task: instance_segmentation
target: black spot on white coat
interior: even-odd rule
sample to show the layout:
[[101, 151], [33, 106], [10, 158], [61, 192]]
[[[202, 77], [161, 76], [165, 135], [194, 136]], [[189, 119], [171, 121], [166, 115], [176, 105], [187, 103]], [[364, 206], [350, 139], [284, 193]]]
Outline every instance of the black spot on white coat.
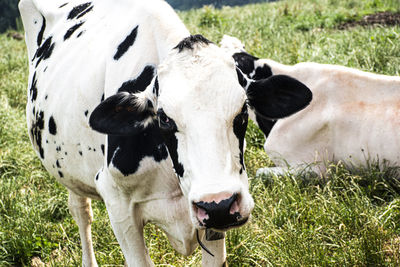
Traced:
[[61, 5], [58, 7], [61, 8], [67, 5], [69, 3], [65, 3]]
[[178, 141], [175, 134], [178, 131], [177, 126], [173, 119], [169, 118], [162, 109], [159, 109], [157, 113], [158, 117], [160, 130], [162, 134], [170, 156], [172, 161], [175, 172], [178, 177], [182, 178], [184, 174], [184, 167], [179, 161], [177, 150], [178, 148]]
[[74, 32], [84, 24], [84, 22], [79, 22], [81, 23], [76, 24], [67, 30], [66, 34], [64, 36], [64, 41], [71, 37]]
[[152, 157], [157, 162], [164, 160], [169, 156], [157, 125], [155, 124], [148, 127], [143, 131], [133, 136], [108, 136], [108, 145], [107, 160], [108, 164], [112, 163], [120, 172], [126, 176], [134, 173], [138, 170], [140, 162], [144, 157]]
[[248, 122], [248, 118], [247, 105], [245, 104], [242, 109], [240, 114], [239, 114], [234, 118], [233, 125], [233, 130], [235, 135], [238, 139], [239, 143], [239, 148], [240, 152], [239, 157], [241, 166], [240, 173], [241, 175], [244, 170], [245, 170], [244, 159], [244, 140]]
[[41, 158], [44, 159], [44, 151], [42, 147], [42, 131], [44, 128], [44, 112], [42, 111], [37, 111], [39, 112], [35, 113], [34, 120], [30, 130], [31, 138], [33, 142], [37, 146], [37, 150], [39, 153]]
[[155, 69], [152, 65], [147, 65], [143, 70], [139, 76], [134, 79], [124, 82], [118, 90], [118, 92], [123, 92], [136, 93], [144, 90], [151, 82], [155, 74]]
[[71, 20], [72, 19], [76, 18], [78, 16], [88, 8], [91, 4], [91, 2], [86, 2], [88, 3], [81, 4], [77, 6], [74, 7], [69, 13], [67, 19]]
[[33, 58], [33, 61], [36, 57], [37, 58], [36, 67], [37, 67], [39, 63], [43, 60], [44, 60], [48, 59], [51, 55], [54, 49], [55, 45], [55, 43], [52, 43], [52, 36], [51, 36], [47, 38], [43, 44], [39, 47], [38, 48]]
[[42, 16], [42, 25], [37, 37], [37, 42], [38, 48], [41, 44], [43, 39], [43, 35], [46, 27], [46, 18], [45, 20], [44, 16]]
[[[112, 162], [114, 166], [118, 169], [126, 176], [135, 173], [139, 167], [140, 161], [145, 157], [152, 157], [156, 162], [160, 162], [168, 157], [168, 153], [159, 129], [158, 125], [154, 123], [135, 134], [128, 136], [124, 136], [108, 135], [107, 163], [110, 164]], [[125, 92], [134, 93], [142, 91], [150, 84], [155, 74], [155, 70], [153, 66], [146, 66], [141, 73], [137, 77], [122, 84], [118, 91], [119, 92]], [[102, 146], [102, 150], [104, 153], [104, 146]]]
[[153, 92], [158, 98], [159, 94], [159, 88], [158, 75], [155, 80], [154, 86], [153, 88]]
[[50, 134], [55, 135], [57, 134], [57, 127], [54, 119], [52, 115], [49, 119], [48, 126]]
[[78, 19], [82, 17], [88, 13], [89, 12], [93, 10], [93, 6], [91, 6], [85, 10], [76, 17]]
[[184, 167], [179, 160], [177, 151], [178, 141], [175, 135], [175, 133], [167, 138], [165, 142], [166, 142], [168, 149], [168, 151], [172, 160], [174, 169], [178, 177], [182, 178], [184, 174]]
[[119, 60], [128, 50], [134, 43], [136, 39], [139, 25], [138, 27], [138, 24], [125, 39], [120, 43], [114, 56], [114, 60]]
[[[30, 92], [31, 102], [35, 101], [37, 97], [37, 84], [36, 73], [35, 71], [31, 82], [30, 90], [29, 90]], [[35, 113], [35, 110], [33, 110], [33, 113]]]

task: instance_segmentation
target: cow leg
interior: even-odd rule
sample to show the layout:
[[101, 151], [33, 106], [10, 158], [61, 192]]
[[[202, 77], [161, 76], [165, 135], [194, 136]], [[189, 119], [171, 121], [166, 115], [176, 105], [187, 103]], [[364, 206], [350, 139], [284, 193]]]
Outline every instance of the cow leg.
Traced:
[[291, 170], [289, 168], [283, 167], [268, 167], [264, 168], [259, 168], [256, 173], [256, 176], [276, 176], [280, 175], [291, 174]]
[[[114, 233], [117, 239], [125, 258], [125, 266], [154, 266], [149, 255], [149, 253], [144, 241], [143, 228], [144, 225], [141, 223], [136, 223], [137, 220], [135, 214], [130, 210], [120, 205], [121, 210], [116, 212], [118, 214], [113, 213], [113, 210], [109, 210], [109, 206], [107, 208]], [[125, 216], [119, 216], [124, 212], [120, 212], [124, 210]]]
[[80, 237], [82, 246], [82, 266], [89, 267], [93, 267], [97, 266], [97, 264], [94, 253], [92, 242], [91, 229], [91, 225], [93, 218], [91, 206], [91, 200], [88, 198], [79, 196], [73, 192], [69, 190], [69, 197], [68, 202], [69, 210], [71, 214], [76, 222], [79, 228]]
[[[201, 239], [204, 246], [209, 252], [207, 252], [202, 246], [202, 267], [212, 267], [217, 266], [215, 267], [227, 266], [226, 261], [225, 233], [215, 232], [211, 230], [206, 230], [205, 236]], [[214, 255], [210, 255], [210, 251]]]
[[289, 167], [275, 167], [259, 168], [256, 173], [256, 177], [260, 177], [265, 176], [263, 177], [277, 176], [294, 175], [298, 174], [307, 175], [322, 174], [325, 170], [326, 168], [316, 165], [312, 165], [312, 164], [305, 166], [304, 164], [302, 165], [295, 166]]
[[108, 175], [105, 175], [104, 172], [100, 172], [95, 182], [97, 191], [101, 196], [104, 201], [114, 233], [120, 246], [125, 258], [125, 266], [154, 266], [149, 255], [149, 253], [145, 244], [143, 230], [144, 224], [140, 210], [140, 205], [132, 201], [129, 195], [125, 194]]

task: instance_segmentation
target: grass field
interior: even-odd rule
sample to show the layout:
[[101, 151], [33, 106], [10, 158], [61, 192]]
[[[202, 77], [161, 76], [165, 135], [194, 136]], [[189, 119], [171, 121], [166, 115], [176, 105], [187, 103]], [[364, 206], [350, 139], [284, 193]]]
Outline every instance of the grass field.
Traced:
[[[228, 261], [231, 266], [400, 266], [400, 187], [392, 177], [393, 168], [380, 169], [372, 162], [368, 168], [347, 169], [340, 163], [331, 165], [325, 178], [296, 176], [273, 177], [267, 180], [254, 177], [257, 168], [271, 164], [262, 149], [263, 135], [251, 124], [246, 137], [247, 141], [246, 161], [251, 188], [256, 204], [252, 220], [244, 228], [230, 231], [227, 236]], [[277, 2], [216, 10], [210, 7], [178, 13], [192, 33], [200, 33], [217, 43], [224, 34], [230, 34], [244, 40], [247, 50], [256, 56], [273, 59], [286, 64], [308, 61], [345, 65], [363, 70], [390, 75], [400, 75], [400, 26], [379, 26], [357, 27], [339, 30], [338, 25], [378, 11], [400, 11], [400, 2], [396, 0], [289, 0]], [[39, 261], [49, 266], [79, 266], [81, 262], [81, 253], [78, 229], [67, 211], [67, 191], [46, 173], [32, 149], [27, 134], [24, 111], [26, 98], [27, 74], [27, 60], [24, 42], [14, 40], [2, 34], [0, 38], [0, 266], [36, 266]], [[95, 220], [93, 225], [94, 243], [97, 260], [101, 266], [123, 266], [123, 257], [110, 227], [104, 204], [94, 200], [93, 207]], [[180, 256], [169, 245], [164, 234], [153, 226], [146, 226], [146, 240], [152, 258], [157, 266], [199, 266], [201, 259], [199, 248], [191, 257]]]

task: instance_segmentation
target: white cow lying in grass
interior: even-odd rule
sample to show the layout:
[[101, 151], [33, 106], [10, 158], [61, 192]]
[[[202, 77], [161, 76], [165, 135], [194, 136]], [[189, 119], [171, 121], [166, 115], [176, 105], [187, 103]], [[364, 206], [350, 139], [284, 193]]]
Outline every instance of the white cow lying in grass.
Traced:
[[394, 165], [400, 164], [400, 77], [395, 77], [375, 74], [341, 66], [307, 62], [297, 64], [293, 66], [284, 65], [269, 59], [259, 59], [246, 53], [243, 45], [238, 39], [225, 35], [221, 43], [221, 47], [230, 51], [233, 55], [239, 68], [249, 77], [256, 80], [262, 79], [271, 75], [284, 74], [296, 78], [310, 88], [313, 93], [313, 100], [309, 106], [293, 116], [275, 121], [264, 119], [259, 116], [253, 117], [267, 138], [264, 147], [269, 156], [278, 167], [260, 169], [257, 174], [284, 171], [288, 165], [295, 168], [312, 165], [314, 170], [324, 171], [326, 161], [344, 161], [356, 166], [364, 165], [368, 162], [376, 160]]

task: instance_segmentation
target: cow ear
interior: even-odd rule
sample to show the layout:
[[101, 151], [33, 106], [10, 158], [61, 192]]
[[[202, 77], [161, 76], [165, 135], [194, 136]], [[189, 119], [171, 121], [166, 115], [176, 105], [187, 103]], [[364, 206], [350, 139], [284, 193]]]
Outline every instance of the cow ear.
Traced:
[[276, 75], [268, 78], [256, 81], [250, 81], [246, 88], [248, 100], [251, 107], [255, 110], [256, 114], [268, 119], [280, 119], [291, 115], [306, 107], [312, 101], [312, 93], [307, 86], [295, 79], [285, 75]]
[[155, 114], [152, 102], [145, 97], [143, 93], [135, 94], [124, 92], [120, 92], [106, 99], [97, 106], [91, 114], [89, 121], [90, 127], [96, 131], [104, 134], [125, 136], [132, 135], [139, 133], [147, 127], [155, 122]]

